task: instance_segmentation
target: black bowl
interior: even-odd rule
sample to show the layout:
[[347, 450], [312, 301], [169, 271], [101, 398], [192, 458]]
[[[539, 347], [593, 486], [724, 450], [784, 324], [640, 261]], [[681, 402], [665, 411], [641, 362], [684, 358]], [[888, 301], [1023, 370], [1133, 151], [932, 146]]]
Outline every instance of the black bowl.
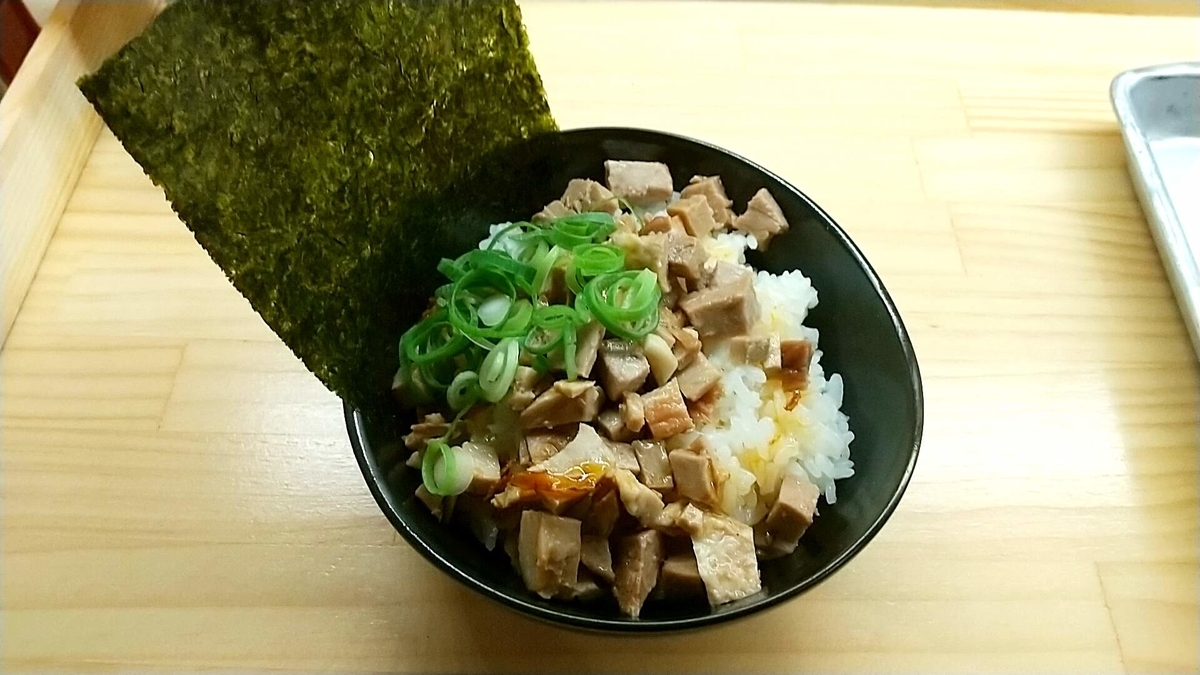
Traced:
[[[586, 604], [544, 600], [526, 590], [501, 551], [489, 553], [466, 532], [438, 523], [413, 495], [420, 472], [405, 468], [396, 444], [347, 406], [346, 419], [354, 451], [372, 494], [397, 531], [438, 568], [471, 589], [537, 619], [577, 628], [632, 632], [670, 631], [716, 624], [766, 609], [817, 585], [863, 549], [894, 511], [911, 477], [917, 457], [923, 426], [922, 387], [917, 362], [907, 333], [893, 303], [873, 269], [843, 230], [804, 194], [774, 174], [741, 157], [703, 142], [652, 131], [616, 128], [576, 129], [522, 143], [492, 158], [472, 190], [460, 190], [462, 205], [456, 216], [463, 239], [446, 245], [462, 252], [485, 236], [488, 223], [523, 220], [560, 195], [571, 178], [588, 177], [602, 181], [605, 159], [661, 161], [669, 166], [679, 189], [693, 175], [719, 175], [739, 210], [759, 188], [766, 187], [778, 201], [792, 227], [762, 255], [751, 254], [752, 265], [776, 273], [798, 268], [811, 278], [821, 300], [805, 323], [819, 329], [825, 372], [842, 374], [845, 386], [844, 405], [855, 439], [850, 447], [856, 475], [838, 483], [836, 504], [821, 503], [820, 514], [792, 556], [762, 563], [763, 593], [723, 607], [648, 603], [639, 619], [623, 618], [613, 603]], [[411, 283], [428, 285], [430, 296], [439, 280], [412, 278]]]

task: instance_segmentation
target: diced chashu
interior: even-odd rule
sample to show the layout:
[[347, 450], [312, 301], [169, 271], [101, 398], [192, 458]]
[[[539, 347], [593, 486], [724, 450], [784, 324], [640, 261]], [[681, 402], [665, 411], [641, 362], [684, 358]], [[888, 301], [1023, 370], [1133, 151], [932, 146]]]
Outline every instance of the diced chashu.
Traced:
[[541, 394], [521, 412], [519, 419], [520, 426], [525, 429], [554, 427], [577, 422], [586, 422], [594, 420], [600, 411], [602, 394], [599, 388], [589, 381], [571, 381], [561, 380]]
[[820, 494], [820, 489], [805, 477], [785, 475], [777, 497], [761, 527], [762, 535], [758, 537], [758, 548], [764, 558], [772, 558], [790, 554], [795, 550], [800, 539], [812, 523], [817, 513], [817, 504]]
[[674, 487], [673, 473], [666, 449], [662, 442], [638, 440], [631, 444], [640, 466], [640, 481], [649, 488], [660, 490], [666, 490]]
[[810, 366], [813, 354], [813, 344], [806, 340], [783, 340], [780, 344], [782, 386], [787, 390], [802, 391], [807, 387]]
[[719, 383], [722, 376], [722, 371], [710, 362], [708, 358], [699, 351], [693, 358], [691, 363], [675, 377], [683, 397], [691, 401], [697, 401], [706, 395]]
[[423, 450], [429, 440], [442, 436], [449, 427], [441, 413], [432, 413], [425, 416], [420, 422], [414, 423], [411, 427], [411, 432], [403, 437], [406, 447], [412, 450]]
[[689, 414], [677, 381], [673, 379], [666, 384], [652, 391], [642, 395], [645, 418], [654, 439], [662, 439], [694, 429], [694, 424]]
[[610, 535], [619, 517], [621, 508], [618, 491], [613, 488], [598, 497], [593, 495], [590, 508], [584, 521], [583, 532], [606, 538]]
[[605, 334], [605, 328], [597, 321], [592, 321], [579, 329], [576, 347], [576, 368], [579, 377], [586, 378], [590, 376], [598, 355], [598, 350]]
[[669, 215], [680, 218], [688, 234], [694, 237], [708, 237], [718, 226], [714, 218], [713, 211], [704, 195], [695, 195], [688, 198], [681, 199], [668, 207], [667, 211]]
[[598, 182], [588, 179], [571, 179], [560, 201], [568, 210], [581, 213], [586, 212], [597, 212], [612, 213], [618, 209], [618, 201], [613, 192]]
[[624, 199], [632, 204], [641, 206], [666, 202], [671, 198], [673, 191], [673, 181], [668, 168], [665, 164], [656, 162], [609, 160], [605, 162], [606, 180], [608, 187], [616, 196]]
[[486, 444], [467, 441], [458, 446], [469, 459], [469, 467], [471, 478], [466, 491], [472, 494], [488, 496], [492, 494], [500, 479], [500, 465], [498, 457], [494, 449]]
[[748, 333], [758, 317], [759, 309], [753, 285], [753, 275], [747, 270], [719, 261], [717, 265], [718, 272], [713, 275], [713, 280], [707, 288], [689, 294], [679, 302], [679, 306], [702, 338], [731, 337]]
[[681, 198], [688, 198], [699, 195], [705, 197], [712, 211], [714, 220], [718, 226], [724, 227], [732, 224], [735, 216], [731, 208], [733, 202], [728, 197], [722, 182], [719, 176], [693, 176], [688, 184], [681, 192]]
[[580, 569], [575, 583], [561, 589], [555, 594], [555, 598], [561, 600], [577, 600], [587, 602], [598, 600], [605, 596], [605, 588], [598, 583], [594, 575], [590, 574], [586, 569]]
[[660, 589], [665, 597], [669, 599], [683, 599], [705, 595], [705, 588], [694, 553], [688, 552], [688, 554], [673, 555], [665, 559], [661, 568], [659, 582]]
[[692, 535], [693, 549], [710, 604], [715, 606], [749, 596], [762, 590], [753, 537], [753, 531], [750, 526], [727, 517], [704, 513], [697, 532]]
[[674, 278], [683, 280], [684, 288], [692, 290], [697, 289], [704, 275], [704, 268], [708, 255], [697, 237], [686, 234], [667, 234], [666, 239], [666, 251], [668, 275]]
[[657, 526], [660, 522], [660, 517], [664, 509], [664, 503], [661, 495], [641, 483], [631, 472], [624, 470], [616, 470], [613, 476], [618, 489], [618, 494], [625, 511], [638, 520], [643, 526], [648, 527]]
[[535, 472], [542, 471], [553, 474], [566, 474], [571, 471], [589, 465], [595, 465], [610, 469], [617, 467], [617, 456], [613, 445], [601, 437], [590, 424], [580, 424], [576, 436], [559, 451], [545, 460], [530, 467], [528, 471]]
[[541, 379], [540, 374], [534, 369], [527, 366], [518, 366], [511, 388], [503, 401], [511, 410], [519, 412], [527, 408], [537, 397], [537, 386]]
[[730, 358], [736, 362], [761, 368], [769, 375], [778, 372], [782, 366], [781, 357], [781, 342], [778, 335], [772, 334], [768, 336], [736, 336], [730, 340]]
[[735, 229], [752, 236], [756, 239], [760, 250], [766, 250], [772, 237], [788, 229], [789, 225], [779, 205], [765, 188], [759, 190], [750, 201], [747, 209], [742, 215], [737, 217], [733, 225]]
[[522, 578], [528, 589], [545, 598], [550, 598], [563, 590], [572, 588], [577, 582], [581, 551], [581, 522], [575, 519], [562, 517], [535, 510], [527, 510], [522, 513], [519, 529], [518, 546], [518, 559]]
[[585, 535], [582, 537], [580, 562], [597, 577], [609, 583], [613, 583], [614, 575], [614, 570], [608, 538], [594, 535]]
[[664, 555], [662, 536], [658, 531], [646, 530], [620, 539], [618, 550], [618, 558], [615, 568], [614, 593], [621, 611], [628, 616], [635, 618], [639, 616], [642, 606], [657, 582], [660, 568]]
[[626, 392], [634, 392], [642, 386], [650, 372], [649, 364], [640, 346], [625, 340], [609, 339], [602, 342], [599, 348], [600, 381], [609, 399], [613, 401], [621, 400]]
[[[531, 430], [524, 434], [519, 450], [521, 460], [525, 465], [538, 464], [544, 462], [562, 450], [571, 440], [577, 432], [569, 433], [560, 427], [550, 429], [537, 429]], [[570, 429], [569, 424], [566, 429]]]
[[627, 392], [624, 396], [619, 408], [619, 414], [623, 423], [628, 431], [636, 433], [640, 432], [645, 425], [644, 407], [641, 396], [635, 392]]
[[544, 209], [532, 217], [533, 223], [544, 223], [570, 214], [571, 210], [567, 208], [561, 200], [555, 200], [547, 204]]
[[605, 437], [612, 441], [622, 443], [628, 442], [636, 438], [637, 434], [628, 428], [619, 409], [610, 408], [602, 411], [598, 416], [596, 423]]
[[688, 449], [677, 449], [670, 452], [668, 457], [674, 479], [675, 489], [680, 496], [702, 504], [715, 505], [718, 499], [716, 485], [716, 473], [711, 459], [706, 452], [698, 452]]
[[683, 224], [682, 220], [677, 216], [672, 216], [660, 213], [652, 216], [646, 219], [643, 225], [642, 232], [644, 234], [658, 233], [686, 235], [687, 231]]

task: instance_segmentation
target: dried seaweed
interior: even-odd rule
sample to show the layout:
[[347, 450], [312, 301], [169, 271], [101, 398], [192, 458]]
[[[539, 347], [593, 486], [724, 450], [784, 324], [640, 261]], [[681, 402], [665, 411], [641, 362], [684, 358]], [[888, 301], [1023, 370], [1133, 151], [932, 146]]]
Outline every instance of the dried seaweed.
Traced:
[[329, 0], [309, 3], [182, 0], [169, 6], [147, 30], [79, 84], [82, 91], [149, 176], [164, 189], [179, 217], [265, 321], [330, 389], [361, 410], [381, 415], [396, 362], [396, 339], [427, 302], [428, 284], [407, 282], [428, 277], [450, 241], [454, 225], [431, 215], [456, 195], [447, 187], [478, 168], [489, 151], [555, 129], [516, 5], [512, 0]]

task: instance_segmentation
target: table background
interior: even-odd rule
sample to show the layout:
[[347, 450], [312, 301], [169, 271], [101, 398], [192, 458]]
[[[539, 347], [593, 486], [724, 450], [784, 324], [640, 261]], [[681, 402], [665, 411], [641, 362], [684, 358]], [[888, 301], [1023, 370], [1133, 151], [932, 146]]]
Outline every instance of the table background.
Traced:
[[694, 635], [629, 640], [569, 633], [531, 622], [461, 590], [401, 542], [372, 502], [352, 457], [337, 401], [289, 354], [176, 220], [164, 198], [106, 130], [95, 144], [0, 356], [3, 492], [0, 621], [4, 669], [200, 668], [397, 670], [547, 670], [1194, 671], [1197, 666], [1197, 366], [1132, 189], [1107, 93], [1110, 78], [1126, 68], [1197, 57], [1196, 19], [915, 7], [725, 2], [534, 2], [522, 2], [532, 45], [560, 126], [636, 125], [701, 137], [751, 157], [803, 188], [845, 226], [881, 274], [909, 325], [925, 377], [927, 433], [913, 484], [888, 526], [861, 555], [821, 587], [773, 612]]

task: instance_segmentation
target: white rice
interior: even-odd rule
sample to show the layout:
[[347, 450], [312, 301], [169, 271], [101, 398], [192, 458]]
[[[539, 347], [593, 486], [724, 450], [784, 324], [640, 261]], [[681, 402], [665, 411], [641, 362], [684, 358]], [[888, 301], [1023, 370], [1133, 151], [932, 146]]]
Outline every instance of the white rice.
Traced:
[[[751, 524], [761, 519], [787, 473], [802, 472], [820, 488], [830, 504], [837, 500], [835, 481], [853, 475], [849, 446], [854, 436], [849, 429], [847, 416], [840, 411], [843, 390], [841, 377], [835, 373], [827, 378], [819, 361], [822, 352], [815, 350], [809, 373], [809, 385], [792, 411], [785, 408], [789, 398], [777, 380], [769, 379], [762, 369], [731, 362], [726, 350], [714, 350], [709, 358], [723, 370], [723, 393], [714, 410], [711, 422], [699, 429], [714, 446], [714, 459], [719, 469], [728, 476], [720, 488], [721, 506], [726, 513]], [[809, 310], [817, 305], [817, 294], [810, 281], [798, 270], [778, 275], [758, 271], [754, 285], [760, 307], [760, 318], [754, 332], [765, 334], [776, 333], [783, 339], [807, 339], [817, 344], [818, 331], [803, 324]], [[721, 234], [710, 247], [710, 254], [720, 258], [744, 263], [744, 250], [754, 246], [741, 235]]]

